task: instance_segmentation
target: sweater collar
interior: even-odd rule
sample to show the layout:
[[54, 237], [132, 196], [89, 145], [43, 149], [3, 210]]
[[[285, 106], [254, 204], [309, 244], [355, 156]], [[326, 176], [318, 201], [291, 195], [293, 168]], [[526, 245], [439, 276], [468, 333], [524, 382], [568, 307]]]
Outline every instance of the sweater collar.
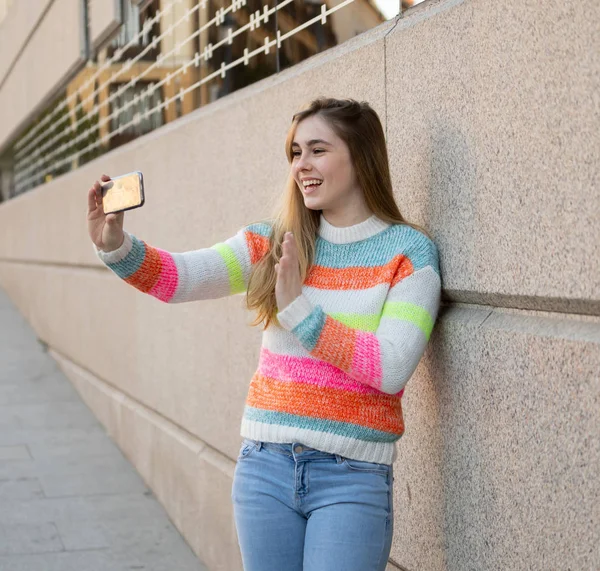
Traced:
[[343, 227], [338, 227], [331, 225], [324, 217], [322, 213], [320, 216], [320, 223], [318, 233], [320, 237], [332, 243], [338, 244], [342, 244], [355, 242], [369, 238], [389, 227], [390, 224], [380, 219], [374, 214], [366, 220], [360, 223], [351, 226]]

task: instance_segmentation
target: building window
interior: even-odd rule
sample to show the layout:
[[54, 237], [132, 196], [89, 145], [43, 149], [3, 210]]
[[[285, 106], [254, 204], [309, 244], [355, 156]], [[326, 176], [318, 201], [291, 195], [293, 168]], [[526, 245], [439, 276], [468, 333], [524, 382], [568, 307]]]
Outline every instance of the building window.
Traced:
[[111, 148], [121, 145], [157, 128], [164, 124], [163, 109], [158, 107], [163, 102], [162, 88], [154, 89], [155, 82], [141, 82], [129, 87], [117, 95], [123, 84], [114, 84], [110, 86], [111, 102], [110, 106], [111, 118], [111, 129], [112, 135], [110, 141]]

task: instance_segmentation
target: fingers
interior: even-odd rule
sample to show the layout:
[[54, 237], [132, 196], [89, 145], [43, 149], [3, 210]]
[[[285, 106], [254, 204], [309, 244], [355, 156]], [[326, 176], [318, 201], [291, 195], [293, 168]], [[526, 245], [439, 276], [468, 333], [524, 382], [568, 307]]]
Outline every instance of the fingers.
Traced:
[[282, 244], [284, 251], [287, 249], [287, 252], [292, 252], [295, 248], [295, 241], [292, 233], [290, 232], [286, 232]]
[[[100, 181], [96, 180], [93, 185], [88, 192], [88, 212], [92, 212], [102, 204], [102, 185]], [[102, 183], [110, 181], [112, 179], [107, 175], [103, 174], [100, 178]]]
[[93, 186], [95, 193], [96, 197], [96, 201], [99, 205], [102, 201], [102, 188], [101, 184], [97, 181], [96, 180]]
[[281, 270], [287, 271], [298, 266], [298, 262], [296, 246], [292, 232], [286, 232], [282, 245], [282, 255], [278, 264], [275, 265], [275, 271], [278, 272]]
[[94, 187], [93, 187], [89, 189], [88, 194], [88, 213], [93, 212], [97, 207], [96, 197], [96, 193]]
[[287, 232], [284, 241], [283, 246], [284, 252], [290, 259], [297, 258], [297, 249], [295, 240], [293, 235], [291, 232]]
[[286, 269], [288, 260], [290, 259], [291, 255], [289, 244], [289, 232], [286, 232], [282, 243], [282, 255], [279, 261], [280, 266]]
[[285, 308], [302, 293], [302, 281], [301, 277], [296, 242], [291, 232], [286, 232], [282, 242], [282, 253], [281, 257], [275, 265], [276, 277], [276, 282], [275, 293], [278, 310], [281, 311]]

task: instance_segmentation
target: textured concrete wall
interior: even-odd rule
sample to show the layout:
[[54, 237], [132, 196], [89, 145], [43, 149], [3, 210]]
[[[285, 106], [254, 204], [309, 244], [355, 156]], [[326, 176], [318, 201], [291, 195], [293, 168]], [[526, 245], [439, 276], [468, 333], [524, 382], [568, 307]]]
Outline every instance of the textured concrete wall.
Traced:
[[[54, 0], [28, 38], [6, 76], [0, 88], [0, 150], [2, 150], [15, 134], [32, 118], [81, 66], [85, 65], [83, 34], [83, 28], [81, 24], [81, 0]], [[30, 14], [14, 22], [15, 28], [9, 27], [7, 23], [10, 17], [10, 12], [3, 24], [1, 32], [10, 38], [14, 35], [16, 41], [23, 39], [23, 31], [16, 26], [22, 21], [25, 26], [31, 26]], [[34, 8], [42, 9], [43, 3], [34, 2]]]
[[598, 197], [594, 184], [600, 152], [597, 129], [598, 60], [595, 1], [559, 2], [432, 1], [412, 9], [406, 16], [204, 108], [48, 184], [0, 206], [0, 281], [86, 400], [158, 496], [197, 553], [212, 569], [241, 570], [229, 494], [239, 442], [239, 424], [249, 380], [256, 365], [261, 331], [249, 328], [241, 297], [168, 307], [131, 289], [97, 264], [85, 229], [85, 192], [98, 175], [143, 170], [148, 187], [145, 207], [126, 214], [126, 228], [151, 243], [174, 252], [211, 245], [234, 234], [244, 224], [264, 216], [283, 186], [287, 170], [282, 144], [292, 114], [302, 102], [318, 94], [370, 100], [385, 122], [397, 200], [407, 218], [426, 225], [440, 247], [446, 302], [426, 354], [406, 391], [406, 428], [395, 467], [395, 534], [391, 561], [407, 570], [522, 569], [588, 569], [600, 567], [599, 504], [600, 346], [599, 261], [595, 253], [600, 234]]
[[43, 17], [45, 12], [53, 0], [30, 0], [26, 2], [15, 1], [9, 7], [5, 17], [0, 24], [0, 86], [4, 82], [11, 68], [18, 58], [20, 53], [27, 44], [29, 38]]

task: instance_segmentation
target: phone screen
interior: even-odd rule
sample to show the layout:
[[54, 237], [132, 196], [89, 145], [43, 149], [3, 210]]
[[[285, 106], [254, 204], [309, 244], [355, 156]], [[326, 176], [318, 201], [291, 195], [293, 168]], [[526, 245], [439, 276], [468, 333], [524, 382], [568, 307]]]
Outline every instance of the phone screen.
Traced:
[[103, 209], [105, 213], [111, 213], [131, 209], [142, 205], [144, 201], [143, 188], [141, 173], [135, 172], [113, 178], [109, 181], [103, 184]]

